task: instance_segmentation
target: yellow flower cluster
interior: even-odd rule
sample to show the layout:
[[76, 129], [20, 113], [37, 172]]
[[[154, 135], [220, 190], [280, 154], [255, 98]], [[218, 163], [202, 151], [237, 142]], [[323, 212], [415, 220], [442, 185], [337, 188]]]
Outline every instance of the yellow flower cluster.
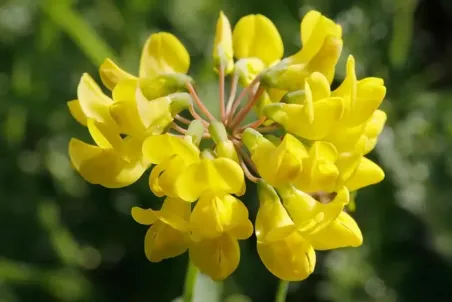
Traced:
[[[215, 69], [219, 77], [219, 97], [220, 111], [217, 117], [210, 113], [199, 97], [187, 72], [190, 64], [189, 54], [179, 40], [170, 33], [153, 33], [146, 42], [142, 52], [138, 76], [131, 75], [107, 58], [100, 68], [100, 76], [103, 83], [111, 92], [111, 97], [106, 95], [88, 74], [82, 75], [77, 92], [78, 99], [67, 103], [74, 118], [87, 128], [95, 144], [88, 144], [74, 138], [69, 142], [69, 156], [74, 167], [86, 181], [110, 188], [119, 188], [135, 183], [150, 167], [149, 188], [156, 196], [165, 197], [161, 210], [132, 208], [132, 216], [138, 223], [150, 226], [145, 237], [145, 255], [153, 263], [182, 254], [188, 250], [192, 263], [216, 281], [225, 279], [237, 268], [240, 258], [239, 240], [247, 239], [255, 232], [259, 256], [266, 267], [280, 279], [292, 281], [305, 279], [313, 272], [316, 261], [315, 251], [362, 245], [362, 235], [355, 221], [344, 210], [350, 199], [350, 192], [380, 182], [385, 174], [378, 165], [365, 157], [375, 146], [386, 120], [386, 114], [378, 109], [385, 96], [385, 88], [382, 78], [356, 79], [354, 57], [348, 57], [345, 78], [340, 86], [331, 92], [330, 86], [343, 45], [341, 26], [316, 11], [309, 11], [301, 23], [301, 50], [285, 59], [282, 40], [274, 24], [263, 15], [249, 15], [240, 19], [233, 30], [226, 16], [221, 12], [217, 23], [213, 53]], [[254, 227], [244, 203], [237, 198], [245, 193], [245, 177], [256, 184], [260, 204]], [[244, 126], [243, 120], [253, 109], [258, 119]], [[202, 147], [205, 141], [211, 141], [210, 148]], [[225, 88], [228, 84], [230, 91], [226, 100]], [[237, 97], [238, 86], [243, 88]]]

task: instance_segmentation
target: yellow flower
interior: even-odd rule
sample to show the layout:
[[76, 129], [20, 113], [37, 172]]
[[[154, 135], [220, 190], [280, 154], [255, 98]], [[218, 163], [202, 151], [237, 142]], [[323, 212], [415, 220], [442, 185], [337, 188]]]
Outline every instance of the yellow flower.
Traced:
[[240, 19], [234, 28], [232, 37], [233, 41], [234, 56], [238, 59], [235, 67], [236, 71], [240, 76], [243, 86], [247, 86], [263, 69], [276, 63], [282, 58], [284, 50], [282, 40], [276, 27], [267, 17], [259, 14], [255, 15], [248, 15]]
[[[343, 198], [347, 199], [346, 189], [339, 191], [335, 199], [330, 204], [322, 204], [311, 197], [301, 196], [285, 197], [289, 199], [282, 204], [276, 192], [268, 185], [261, 181], [258, 186], [260, 205], [256, 218], [255, 229], [257, 240], [257, 249], [260, 257], [267, 269], [280, 279], [291, 281], [297, 281], [305, 279], [314, 271], [316, 260], [315, 249], [321, 250], [352, 246], [359, 246], [362, 242], [362, 236], [360, 231], [353, 219], [337, 208], [343, 208]], [[299, 195], [300, 193], [291, 193], [285, 192], [284, 195], [289, 194]], [[337, 207], [337, 203], [342, 205]], [[300, 228], [301, 224], [305, 226]]]
[[[378, 113], [374, 116], [377, 109], [383, 101], [386, 91], [383, 80], [378, 78], [366, 78], [358, 81], [355, 74], [355, 62], [353, 56], [349, 56], [347, 63], [346, 76], [342, 83], [331, 95], [343, 98], [344, 102], [344, 112], [341, 118], [325, 139], [333, 143], [340, 152], [347, 152], [353, 150], [359, 140], [367, 139], [368, 136], [364, 133], [368, 123], [369, 125], [367, 131], [370, 133], [369, 144], [365, 153], [368, 153], [374, 146], [375, 140], [381, 131], [386, 118], [385, 113]], [[371, 129], [372, 125], [376, 125], [375, 130]]]
[[330, 84], [334, 78], [335, 66], [341, 53], [343, 43], [341, 26], [316, 11], [311, 11], [306, 14], [301, 23], [301, 39], [303, 46], [300, 51], [284, 60], [279, 64], [268, 70], [264, 75], [264, 81], [268, 86], [285, 90], [292, 91], [300, 89], [308, 76], [314, 72], [322, 73]]
[[342, 116], [344, 108], [344, 102], [342, 98], [331, 96], [329, 85], [325, 77], [320, 73], [315, 72], [305, 80], [304, 100], [302, 104], [292, 104], [284, 103], [270, 104], [264, 108], [264, 115], [267, 116], [277, 123], [281, 124], [287, 131], [304, 138], [311, 140], [321, 140], [327, 136], [332, 130], [334, 125]]
[[143, 95], [139, 85], [135, 80], [125, 80], [115, 86], [112, 93], [113, 99], [106, 96], [88, 74], [84, 74], [81, 79], [78, 88], [78, 99], [68, 102], [69, 109], [74, 118], [86, 127], [87, 119], [92, 119], [109, 127], [123, 134], [131, 135], [137, 138], [150, 133], [156, 133], [160, 128], [160, 132], [171, 122], [176, 114], [185, 109], [191, 104], [191, 98], [188, 94], [182, 93], [176, 93], [150, 101]]
[[[151, 173], [150, 180], [150, 186], [152, 191], [159, 196], [163, 195], [176, 196], [191, 202], [197, 200], [200, 196], [209, 191], [218, 193], [235, 194], [242, 195], [244, 188], [244, 175], [242, 170], [236, 162], [228, 158], [211, 158], [201, 155], [198, 148], [193, 144], [190, 137], [183, 138], [165, 134], [147, 137], [143, 145], [143, 155], [153, 164], [157, 164]], [[163, 148], [158, 146], [166, 146]]]
[[251, 129], [247, 129], [244, 133], [242, 139], [249, 149], [251, 154], [251, 158], [255, 164], [261, 177], [271, 185], [277, 187], [292, 182], [299, 174], [303, 167], [302, 162], [303, 158], [307, 157], [307, 152], [303, 144], [298, 139], [287, 133], [281, 143], [277, 146], [257, 132]]
[[131, 184], [138, 180], [147, 168], [149, 164], [142, 158], [141, 147], [142, 141], [132, 137], [128, 137], [124, 139], [108, 125], [100, 123], [92, 119], [87, 119], [87, 125], [92, 137], [97, 145], [87, 144], [75, 138], [71, 139], [69, 146], [69, 155], [73, 166], [85, 180], [93, 184], [99, 184], [105, 187], [112, 188], [120, 188]]
[[192, 241], [189, 252], [191, 260], [202, 272], [208, 275], [215, 280], [223, 280], [228, 276], [237, 268], [240, 257], [240, 252], [237, 240], [241, 240], [249, 238], [254, 230], [251, 222], [248, 218], [248, 211], [244, 204], [236, 198], [230, 195], [217, 195], [209, 192], [203, 195], [199, 200], [194, 209], [190, 218], [190, 226]]
[[234, 68], [233, 51], [233, 47], [232, 32], [230, 23], [228, 19], [221, 10], [216, 27], [216, 31], [214, 43], [213, 56], [215, 63], [215, 67], [217, 71], [222, 63], [226, 75], [232, 72]]
[[337, 179], [339, 175], [339, 171], [335, 164], [338, 157], [337, 149], [331, 143], [320, 141], [315, 141], [309, 149], [309, 155], [303, 159], [303, 170], [293, 182], [294, 185], [300, 190], [312, 193], [320, 191], [327, 192], [332, 192], [336, 189]]
[[[142, 51], [139, 69], [139, 78], [152, 78], [162, 74], [177, 73], [186, 74], [190, 65], [190, 58], [188, 52], [180, 41], [172, 34], [164, 32], [160, 32], [151, 35], [146, 41]], [[103, 83], [107, 87], [111, 90], [120, 82], [124, 80], [136, 79], [138, 78], [126, 72], [119, 67], [111, 59], [106, 59], [100, 68], [99, 72]]]
[[78, 99], [68, 102], [68, 106], [72, 115], [77, 121], [86, 126], [87, 119], [92, 119], [98, 122], [108, 125], [113, 128], [117, 125], [110, 114], [109, 107], [113, 104], [113, 100], [104, 94], [101, 89], [89, 75], [85, 73], [81, 78], [77, 90]]
[[[256, 184], [260, 202], [254, 229], [257, 239], [257, 251], [264, 265], [278, 278], [291, 281], [304, 280], [314, 271], [316, 260], [315, 251], [362, 245], [363, 238], [358, 225], [343, 209], [350, 202], [350, 193], [383, 180], [384, 172], [378, 165], [365, 157], [375, 146], [387, 119], [386, 113], [378, 109], [387, 92], [382, 79], [371, 77], [357, 80], [354, 57], [349, 56], [346, 67], [346, 77], [336, 90], [330, 90], [343, 43], [341, 26], [316, 11], [309, 11], [300, 23], [302, 49], [283, 60], [284, 47], [278, 30], [266, 16], [251, 14], [240, 19], [232, 30], [227, 17], [221, 11], [217, 20], [213, 51], [214, 69], [219, 77], [219, 120], [203, 103], [188, 72], [190, 60], [187, 50], [174, 35], [163, 32], [150, 35], [143, 48], [137, 77], [125, 71], [107, 58], [99, 70], [102, 81], [111, 92], [111, 97], [104, 94], [88, 74], [83, 75], [78, 86], [77, 99], [67, 103], [69, 111], [78, 122], [87, 127], [95, 144], [88, 144], [76, 139], [70, 140], [69, 153], [73, 167], [89, 182], [111, 188], [123, 187], [133, 183], [153, 164], [149, 177], [149, 186], [154, 195], [166, 198], [159, 211], [134, 207], [131, 212], [135, 221], [150, 226], [145, 237], [145, 255], [153, 263], [182, 254], [188, 249], [191, 262], [214, 280], [223, 280], [235, 271], [240, 261], [239, 241], [249, 238], [253, 231], [247, 206], [238, 199], [246, 190], [245, 177]], [[259, 117], [245, 124], [246, 118], [253, 109]], [[179, 113], [188, 108], [191, 117]], [[239, 84], [244, 88], [237, 94]]]
[[134, 220], [139, 223], [145, 225], [151, 225], [146, 234], [145, 239], [145, 254], [149, 261], [154, 262], [159, 262], [165, 259], [175, 257], [185, 252], [189, 246], [189, 221], [191, 209], [190, 204], [175, 198], [166, 198], [160, 210], [156, 211], [149, 209], [144, 209], [137, 207], [133, 207], [131, 213]]

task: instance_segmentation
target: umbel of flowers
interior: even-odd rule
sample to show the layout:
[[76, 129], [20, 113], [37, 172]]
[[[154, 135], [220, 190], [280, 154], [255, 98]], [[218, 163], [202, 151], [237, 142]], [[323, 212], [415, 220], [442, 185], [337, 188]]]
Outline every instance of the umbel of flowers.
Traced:
[[[379, 182], [385, 177], [379, 165], [364, 157], [374, 148], [386, 120], [386, 114], [378, 109], [385, 95], [383, 79], [373, 77], [358, 79], [355, 73], [355, 62], [352, 56], [347, 59], [345, 79], [333, 92], [330, 87], [343, 44], [341, 26], [316, 11], [309, 11], [302, 20], [300, 28], [302, 48], [296, 53], [283, 59], [283, 42], [274, 24], [263, 15], [249, 15], [240, 19], [233, 29], [225, 15], [221, 12], [217, 23], [213, 50], [214, 70], [219, 76], [219, 112], [214, 117], [199, 98], [191, 78], [188, 74], [190, 59], [188, 52], [174, 35], [164, 32], [152, 34], [143, 46], [138, 75], [129, 74], [107, 58], [100, 67], [100, 78], [110, 92], [107, 96], [88, 74], [82, 75], [77, 92], [77, 100], [68, 102], [70, 112], [79, 123], [87, 127], [93, 142], [88, 144], [73, 137], [69, 144], [69, 156], [74, 167], [87, 182], [110, 188], [119, 188], [130, 185], [150, 169], [149, 188], [157, 196], [165, 198], [160, 210], [133, 207], [132, 216], [135, 221], [148, 227], [144, 242], [145, 256], [153, 263], [188, 252], [193, 264], [214, 280], [226, 279], [237, 268], [240, 258], [239, 240], [246, 240], [254, 232], [257, 238], [257, 251], [264, 265], [280, 279], [291, 281], [306, 279], [315, 269], [316, 251], [360, 246], [363, 241], [359, 226], [343, 209], [349, 202], [351, 192]], [[255, 222], [250, 221], [246, 204], [239, 199], [246, 191], [245, 178], [256, 183], [260, 205]], [[246, 125], [244, 119], [250, 115], [257, 118]]]

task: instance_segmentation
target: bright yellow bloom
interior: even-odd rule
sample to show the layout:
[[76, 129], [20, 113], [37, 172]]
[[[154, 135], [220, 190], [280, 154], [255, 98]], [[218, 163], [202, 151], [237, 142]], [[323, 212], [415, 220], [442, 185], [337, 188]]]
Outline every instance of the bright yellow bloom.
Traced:
[[310, 193], [321, 191], [326, 192], [333, 192], [337, 186], [337, 179], [339, 175], [339, 171], [335, 164], [338, 157], [337, 149], [331, 143], [320, 141], [315, 141], [309, 149], [309, 154], [303, 161], [303, 170], [293, 182], [294, 185], [300, 190]]
[[287, 131], [293, 133], [298, 136], [311, 140], [322, 140], [331, 132], [336, 122], [342, 117], [344, 109], [344, 102], [342, 98], [331, 96], [329, 85], [325, 77], [320, 73], [315, 72], [306, 79], [304, 86], [304, 100], [302, 104], [288, 104], [284, 103], [270, 104], [264, 108], [264, 115], [267, 116], [277, 123], [281, 124]]
[[258, 171], [261, 177], [271, 185], [277, 187], [293, 181], [299, 174], [303, 168], [302, 162], [303, 158], [308, 157], [307, 152], [303, 144], [296, 138], [289, 134], [285, 135], [281, 143], [277, 146], [257, 132], [251, 129], [247, 129], [244, 134], [242, 139], [249, 149], [251, 154], [251, 158], [255, 164]]
[[236, 64], [236, 71], [241, 75], [242, 85], [246, 86], [265, 68], [274, 64], [282, 58], [284, 50], [282, 40], [276, 27], [267, 17], [259, 14], [255, 15], [248, 15], [240, 19], [234, 28], [233, 33], [233, 41], [234, 55], [239, 60]]
[[160, 210], [156, 211], [149, 209], [144, 209], [137, 207], [132, 207], [132, 216], [135, 221], [144, 225], [151, 225], [146, 234], [145, 239], [145, 253], [150, 262], [159, 262], [165, 259], [177, 256], [185, 252], [189, 246], [189, 221], [191, 209], [190, 204], [175, 198], [166, 198]]
[[314, 249], [328, 249], [351, 246], [359, 246], [362, 242], [362, 236], [360, 231], [353, 219], [342, 211], [344, 204], [348, 202], [348, 191], [344, 189], [340, 190], [332, 202], [328, 204], [323, 204], [306, 194], [292, 188], [282, 191], [283, 199], [283, 205], [274, 190], [263, 182], [259, 182], [259, 194], [260, 206], [256, 219], [255, 230], [257, 238], [257, 247], [259, 255], [265, 266], [280, 279], [291, 281], [298, 281], [307, 278], [314, 270], [316, 259]]
[[208, 192], [200, 198], [194, 209], [190, 218], [190, 228], [193, 239], [190, 248], [190, 256], [194, 264], [204, 273], [208, 275], [215, 280], [223, 280], [233, 272], [238, 267], [240, 256], [240, 252], [237, 240], [241, 240], [249, 238], [254, 230], [251, 222], [248, 218], [248, 211], [244, 204], [236, 198], [230, 195], [215, 195]]
[[234, 68], [233, 51], [233, 43], [231, 26], [229, 20], [221, 10], [216, 27], [216, 31], [214, 43], [213, 56], [215, 62], [216, 70], [222, 64], [226, 74], [231, 73]]
[[300, 26], [301, 38], [303, 46], [299, 52], [281, 62], [281, 63], [267, 71], [264, 75], [264, 79], [267, 85], [289, 91], [299, 90], [302, 87], [305, 80], [308, 76], [314, 72], [321, 72], [330, 84], [334, 78], [335, 66], [341, 53], [343, 43], [341, 26], [316, 11], [309, 11], [303, 19]]
[[[383, 101], [386, 91], [383, 80], [378, 78], [366, 78], [358, 81], [355, 74], [355, 62], [353, 56], [349, 56], [347, 63], [346, 77], [342, 83], [331, 95], [344, 98], [344, 113], [333, 129], [325, 139], [333, 143], [341, 151], [351, 151], [360, 138], [364, 135], [367, 137], [364, 133], [367, 124], [369, 123], [369, 127], [373, 124], [378, 125], [376, 131], [369, 130], [371, 135], [371, 139], [375, 139], [379, 134], [386, 119], [385, 115], [380, 113], [374, 117], [374, 113]], [[371, 141], [367, 149], [367, 154], [373, 147]]]
[[[190, 137], [182, 138], [167, 134], [163, 135], [157, 135], [148, 137], [143, 145], [143, 153], [149, 162], [157, 165], [151, 173], [150, 180], [150, 186], [152, 191], [159, 196], [165, 195], [179, 197], [187, 201], [196, 201], [200, 196], [209, 191], [221, 194], [235, 194], [242, 195], [244, 186], [244, 177], [243, 172], [239, 165], [234, 161], [228, 158], [208, 158], [201, 156], [199, 150], [191, 141]], [[157, 146], [165, 146], [164, 150]]]
[[[88, 144], [73, 138], [69, 144], [69, 156], [74, 167], [87, 182], [117, 189], [132, 184], [150, 167], [149, 186], [154, 195], [166, 198], [159, 211], [134, 207], [131, 212], [134, 220], [149, 227], [145, 237], [145, 255], [153, 263], [189, 252], [190, 261], [202, 272], [215, 280], [223, 280], [235, 271], [240, 261], [239, 240], [250, 238], [254, 227], [249, 218], [248, 205], [237, 198], [246, 192], [245, 177], [257, 184], [260, 204], [255, 223], [258, 254], [269, 271], [282, 280], [296, 281], [306, 279], [315, 269], [316, 251], [361, 246], [363, 239], [361, 231], [351, 216], [343, 211], [350, 200], [350, 193], [383, 180], [384, 172], [378, 165], [365, 157], [375, 146], [387, 119], [385, 112], [378, 109], [387, 92], [382, 79], [371, 77], [357, 80], [353, 56], [348, 57], [345, 77], [338, 89], [330, 90], [343, 43], [341, 26], [316, 11], [309, 11], [300, 25], [302, 48], [292, 56], [283, 59], [284, 47], [277, 28], [266, 16], [251, 14], [240, 19], [233, 29], [227, 17], [221, 11], [216, 25], [213, 53], [214, 69], [219, 77], [219, 113], [217, 118], [202, 101], [189, 75], [190, 57], [182, 43], [170, 33], [161, 32], [150, 35], [143, 48], [137, 77], [125, 71], [108, 58], [100, 67], [101, 80], [111, 92], [107, 96], [88, 74], [83, 75], [78, 86], [77, 99], [67, 103], [69, 111], [78, 122], [87, 127], [95, 144]], [[246, 117], [254, 109], [259, 118], [245, 125]], [[225, 84], [227, 74], [231, 77], [229, 86]], [[180, 113], [188, 108], [191, 116]], [[225, 85], [231, 88], [227, 94]]]
[[[151, 35], [146, 41], [142, 51], [139, 69], [139, 78], [153, 78], [161, 74], [176, 73], [186, 74], [190, 65], [190, 58], [188, 52], [180, 41], [172, 34], [164, 32], [160, 32]], [[100, 67], [100, 74], [103, 84], [111, 90], [120, 82], [124, 80], [137, 79], [136, 77], [124, 71], [111, 60], [107, 58]]]
[[122, 139], [119, 134], [110, 128], [109, 125], [103, 124], [88, 118], [87, 125], [92, 137], [97, 145], [87, 144], [75, 138], [71, 139], [69, 146], [69, 155], [73, 166], [85, 180], [93, 184], [99, 184], [105, 187], [112, 188], [120, 188], [131, 184], [138, 180], [147, 168], [149, 164], [143, 158], [140, 150], [142, 141], [130, 137]]

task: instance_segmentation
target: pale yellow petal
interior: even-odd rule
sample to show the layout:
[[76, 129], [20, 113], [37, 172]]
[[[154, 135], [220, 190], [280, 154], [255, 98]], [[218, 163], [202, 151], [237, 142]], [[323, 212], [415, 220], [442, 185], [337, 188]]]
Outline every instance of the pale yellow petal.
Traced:
[[282, 58], [283, 54], [283, 43], [278, 31], [274, 24], [266, 17], [262, 15], [248, 15], [240, 19], [236, 25], [233, 32], [233, 38], [234, 54], [238, 59], [255, 57], [260, 59], [268, 66]]
[[306, 239], [296, 232], [293, 232], [292, 234], [279, 241], [268, 243], [257, 243], [257, 251], [263, 263], [270, 272], [280, 279], [290, 281], [300, 281], [306, 279], [314, 270], [316, 262], [316, 258], [315, 251]]
[[315, 250], [327, 250], [346, 247], [357, 247], [361, 245], [363, 241], [362, 234], [358, 226], [352, 217], [348, 214], [344, 212], [340, 212], [342, 213], [330, 224], [322, 230], [314, 234], [310, 235], [306, 237], [313, 246]]
[[228, 19], [221, 10], [219, 17], [217, 21], [216, 28], [213, 53], [213, 57], [216, 63], [217, 68], [222, 64], [225, 71], [225, 75], [229, 74], [233, 70], [234, 66], [233, 55], [233, 49], [232, 32], [230, 23]]
[[191, 204], [184, 201], [178, 198], [167, 197], [164, 202], [161, 209], [157, 214], [159, 219], [166, 224], [179, 231], [184, 232], [188, 232], [189, 222], [191, 211]]
[[147, 232], [145, 238], [145, 254], [149, 261], [154, 262], [159, 262], [165, 259], [172, 258], [184, 253], [188, 248], [188, 238], [186, 234], [175, 229], [161, 221], [158, 221], [152, 225]]
[[88, 125], [87, 124], [87, 118], [82, 109], [78, 100], [74, 100], [67, 102], [68, 107], [71, 114], [77, 122], [78, 122], [84, 126]]
[[138, 207], [132, 207], [131, 212], [131, 214], [133, 218], [137, 223], [145, 225], [150, 225], [156, 222], [158, 218], [155, 211], [151, 209], [145, 209]]
[[78, 98], [80, 106], [83, 112], [87, 118], [91, 118], [96, 120], [96, 121], [104, 123], [114, 128], [115, 124], [109, 113], [109, 107], [113, 102], [113, 100], [106, 96], [95, 82], [89, 75], [85, 73], [81, 78], [78, 86], [77, 93]]
[[181, 198], [187, 201], [194, 201], [207, 191], [226, 194], [238, 194], [242, 193], [244, 182], [244, 176], [243, 171], [239, 165], [232, 160], [225, 158], [217, 158], [212, 160], [204, 159], [198, 162], [192, 164], [178, 177], [176, 184], [176, 190], [180, 198]]
[[161, 134], [148, 137], [143, 144], [143, 155], [150, 163], [155, 164], [159, 164], [164, 160], [174, 155], [181, 156], [188, 163], [192, 162], [199, 159], [199, 150], [191, 141], [188, 137], [185, 138], [173, 136], [168, 134]]
[[124, 80], [135, 79], [136, 77], [125, 71], [115, 64], [111, 59], [107, 58], [100, 66], [99, 71], [100, 76], [103, 83], [108, 89], [113, 90], [118, 83]]
[[164, 73], [185, 73], [188, 71], [190, 63], [190, 57], [186, 49], [177, 37], [169, 33], [164, 32], [160, 32], [151, 35], [146, 42], [143, 49], [140, 64], [139, 77], [150, 77]]
[[385, 176], [384, 172], [377, 164], [372, 161], [368, 159], [363, 157], [358, 167], [353, 175], [345, 184], [350, 191], [354, 191], [367, 186], [381, 182]]
[[191, 261], [199, 268], [201, 272], [211, 277], [213, 280], [218, 281], [223, 280], [233, 273], [238, 266], [240, 259], [240, 249], [237, 240], [227, 233], [220, 237], [213, 239], [196, 242], [193, 242], [190, 246], [189, 252]]

